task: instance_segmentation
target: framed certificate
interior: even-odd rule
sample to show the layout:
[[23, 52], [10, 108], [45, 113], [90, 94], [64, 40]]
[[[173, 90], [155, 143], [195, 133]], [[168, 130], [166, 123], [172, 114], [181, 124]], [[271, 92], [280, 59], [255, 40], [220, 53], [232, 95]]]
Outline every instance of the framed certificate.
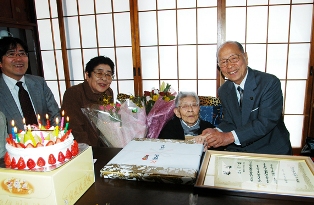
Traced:
[[201, 168], [194, 187], [196, 193], [201, 194], [220, 193], [254, 197], [273, 198], [278, 198], [282, 197], [286, 199], [290, 198], [294, 200], [309, 201], [314, 201], [314, 165], [310, 157], [298, 156], [276, 155], [259, 154], [216, 151], [207, 150], [205, 154]]

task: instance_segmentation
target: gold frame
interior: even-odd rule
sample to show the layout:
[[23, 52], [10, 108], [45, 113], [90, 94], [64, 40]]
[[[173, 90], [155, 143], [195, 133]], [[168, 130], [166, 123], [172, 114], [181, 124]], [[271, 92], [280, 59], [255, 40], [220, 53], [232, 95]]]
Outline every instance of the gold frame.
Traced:
[[[194, 188], [194, 193], [207, 196], [212, 194], [214, 196], [227, 194], [252, 197], [269, 198], [279, 198], [300, 201], [313, 201], [314, 197], [314, 163], [310, 157], [300, 156], [276, 155], [232, 152], [208, 150], [205, 154], [203, 160]], [[226, 166], [229, 171], [226, 173]], [[248, 170], [248, 167], [253, 168]], [[264, 167], [260, 166], [262, 163]]]

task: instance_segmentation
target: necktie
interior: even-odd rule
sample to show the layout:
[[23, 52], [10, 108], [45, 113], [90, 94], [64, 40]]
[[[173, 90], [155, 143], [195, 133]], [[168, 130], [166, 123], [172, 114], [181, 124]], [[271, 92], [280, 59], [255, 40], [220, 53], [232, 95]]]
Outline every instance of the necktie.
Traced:
[[20, 103], [25, 120], [26, 125], [31, 124], [29, 125], [36, 124], [37, 124], [37, 121], [35, 113], [28, 93], [24, 88], [22, 85], [22, 82], [18, 81], [16, 84], [19, 88], [18, 96], [19, 98]]
[[239, 103], [240, 108], [242, 108], [243, 94], [244, 90], [239, 86], [238, 85], [237, 89], [239, 93], [240, 96]]

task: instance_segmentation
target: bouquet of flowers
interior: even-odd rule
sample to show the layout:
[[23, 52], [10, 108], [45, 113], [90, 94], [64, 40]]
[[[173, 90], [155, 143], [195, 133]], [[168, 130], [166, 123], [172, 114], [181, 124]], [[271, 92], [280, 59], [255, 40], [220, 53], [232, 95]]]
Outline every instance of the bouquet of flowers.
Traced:
[[146, 137], [149, 138], [158, 138], [160, 132], [164, 125], [172, 118], [174, 114], [173, 110], [175, 107], [175, 103], [174, 101], [176, 93], [175, 91], [171, 91], [171, 85], [163, 83], [161, 85], [159, 90], [155, 89], [154, 88], [151, 92], [147, 91], [144, 91], [144, 100], [146, 108], [147, 118], [147, 122], [148, 132]]
[[89, 118], [92, 123], [101, 133], [100, 138], [106, 143], [108, 147], [117, 147], [122, 148], [129, 142], [134, 138], [144, 138], [146, 134], [147, 130], [146, 121], [146, 113], [143, 104], [138, 103], [134, 103], [130, 98], [121, 103], [118, 102], [114, 104], [101, 104], [103, 105], [96, 104], [90, 105], [85, 108], [82, 108], [83, 113]]

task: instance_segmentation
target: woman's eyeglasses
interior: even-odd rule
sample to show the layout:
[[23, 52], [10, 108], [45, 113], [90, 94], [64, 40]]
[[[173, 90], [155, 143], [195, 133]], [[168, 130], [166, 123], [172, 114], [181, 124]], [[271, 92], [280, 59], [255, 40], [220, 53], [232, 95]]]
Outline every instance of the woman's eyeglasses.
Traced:
[[114, 74], [110, 73], [106, 73], [98, 72], [93, 71], [94, 74], [95, 72], [95, 76], [98, 78], [102, 78], [105, 77], [107, 79], [114, 79]]
[[181, 108], [185, 110], [189, 109], [191, 107], [193, 109], [195, 109], [199, 107], [199, 104], [197, 103], [193, 103], [189, 104], [185, 104], [178, 106]]

